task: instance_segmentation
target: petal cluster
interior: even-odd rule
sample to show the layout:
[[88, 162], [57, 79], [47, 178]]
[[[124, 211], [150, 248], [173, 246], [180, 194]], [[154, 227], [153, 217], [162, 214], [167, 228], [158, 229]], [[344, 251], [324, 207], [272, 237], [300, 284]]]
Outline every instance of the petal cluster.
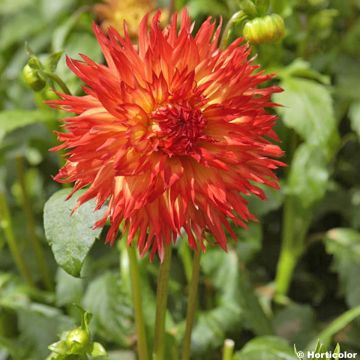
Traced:
[[253, 194], [264, 199], [264, 192], [256, 185], [261, 183], [277, 189], [278, 182], [273, 170], [282, 165], [276, 158], [282, 156], [282, 151], [274, 142], [277, 138], [272, 129], [277, 118], [264, 109], [276, 106], [271, 100], [271, 94], [282, 90], [275, 86], [263, 86], [273, 76], [264, 74], [249, 58], [251, 48], [239, 38], [226, 49], [219, 49], [218, 42], [221, 26], [216, 27], [211, 19], [206, 20], [195, 34], [188, 14], [184, 10], [178, 30], [178, 15], [174, 15], [170, 24], [162, 30], [159, 24], [160, 12], [155, 15], [149, 28], [146, 16], [140, 24], [137, 45], [133, 45], [125, 25], [123, 37], [111, 27], [106, 35], [95, 25], [94, 31], [104, 54], [106, 65], [96, 63], [83, 54], [81, 60], [67, 59], [68, 66], [86, 84], [84, 96], [61, 95], [62, 99], [51, 103], [77, 115], [64, 119], [65, 132], [57, 134], [61, 144], [54, 150], [67, 149], [67, 162], [55, 177], [58, 182], [74, 183], [73, 192], [86, 187], [86, 191], [79, 199], [79, 205], [95, 197], [98, 209], [108, 202], [107, 214], [94, 226], [101, 227], [110, 222], [107, 240], [110, 244], [115, 240], [120, 224], [127, 233], [129, 243], [135, 239], [141, 255], [150, 250], [152, 256], [157, 253], [162, 258], [165, 245], [175, 242], [181, 231], [185, 231], [192, 249], [203, 245], [204, 231], [212, 233], [217, 243], [223, 248], [227, 247], [227, 233], [236, 238], [230, 223], [245, 227], [247, 222], [255, 217], [249, 213], [245, 196]]

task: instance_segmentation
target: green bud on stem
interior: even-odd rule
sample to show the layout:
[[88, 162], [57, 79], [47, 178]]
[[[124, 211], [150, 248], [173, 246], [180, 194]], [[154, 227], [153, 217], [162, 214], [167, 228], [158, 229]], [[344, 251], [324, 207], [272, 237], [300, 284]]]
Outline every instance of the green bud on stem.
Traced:
[[262, 17], [258, 17], [248, 21], [245, 25], [243, 31], [244, 36], [250, 43], [257, 44], [270, 43], [275, 42], [279, 40], [284, 36], [285, 32], [285, 25], [282, 17], [277, 14], [273, 14]]
[[90, 337], [88, 332], [80, 327], [79, 327], [68, 332], [65, 341], [70, 353], [73, 354], [79, 354], [86, 353], [87, 350], [90, 343]]
[[32, 89], [37, 92], [42, 90], [46, 85], [46, 81], [41, 77], [38, 70], [33, 68], [28, 64], [26, 64], [23, 69], [22, 72], [22, 76], [25, 83]]

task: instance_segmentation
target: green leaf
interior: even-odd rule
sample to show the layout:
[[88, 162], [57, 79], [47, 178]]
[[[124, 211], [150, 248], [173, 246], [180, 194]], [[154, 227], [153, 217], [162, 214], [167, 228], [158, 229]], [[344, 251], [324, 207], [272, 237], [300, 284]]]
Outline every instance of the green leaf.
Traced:
[[59, 52], [55, 52], [49, 55], [47, 59], [45, 60], [44, 64], [45, 68], [51, 72], [54, 72], [56, 69], [57, 65], [61, 58], [63, 54], [63, 51], [57, 51]]
[[66, 199], [71, 190], [69, 189], [63, 189], [52, 195], [45, 205], [44, 210], [44, 225], [46, 237], [51, 247], [56, 261], [66, 272], [73, 276], [79, 277], [83, 263], [95, 240], [100, 235], [101, 229], [93, 229], [93, 224], [102, 217], [105, 211], [104, 207], [98, 211], [94, 211], [96, 203], [95, 200], [88, 201], [77, 209], [72, 215], [71, 213], [76, 205], [78, 199], [82, 192], [79, 192], [66, 201]]
[[279, 14], [284, 17], [288, 16], [292, 14], [294, 5], [296, 1], [294, 0], [271, 0], [271, 8], [273, 12]]
[[117, 273], [106, 272], [94, 280], [89, 286], [83, 300], [84, 307], [93, 314], [93, 318], [92, 323], [94, 324], [96, 333], [103, 337], [109, 341], [113, 341], [124, 346], [128, 346], [130, 341], [130, 336], [133, 332], [133, 315], [131, 305], [131, 300], [129, 294], [123, 290]]
[[0, 47], [0, 51], [4, 51], [4, 50], [18, 42], [23, 42], [29, 39], [44, 28], [45, 24], [44, 19], [41, 19], [40, 14], [33, 8], [29, 8], [28, 11], [21, 12], [13, 16], [8, 17], [3, 23], [1, 28]]
[[105, 349], [100, 343], [96, 342], [95, 341], [92, 345], [92, 349], [91, 350], [90, 355], [95, 358], [100, 357], [106, 356], [107, 354]]
[[23, 11], [24, 9], [25, 8], [32, 4], [32, 0], [15, 0], [17, 1], [11, 0], [2, 0], [0, 10], [0, 14], [3, 15], [9, 15]]
[[277, 312], [273, 320], [274, 329], [276, 334], [287, 340], [290, 344], [294, 344], [302, 350], [308, 343], [316, 334], [315, 329], [316, 331], [315, 315], [313, 310], [310, 306], [297, 304], [293, 303], [288, 306], [281, 311]]
[[[353, 321], [360, 318], [360, 306], [356, 307], [346, 311], [339, 316], [334, 320], [324, 329], [321, 332], [316, 338], [320, 340], [324, 345], [324, 347], [328, 347], [331, 343], [331, 339], [344, 328], [350, 324]], [[313, 341], [308, 345], [307, 349], [312, 349], [315, 345], [317, 341]]]
[[245, 262], [249, 262], [261, 249], [262, 239], [262, 229], [260, 223], [250, 223], [247, 229], [239, 228], [241, 227], [236, 227], [235, 230], [238, 240], [238, 242], [236, 245], [237, 252], [240, 260]]
[[252, 0], [239, 0], [238, 2], [242, 10], [250, 17], [256, 17], [257, 15], [257, 8]]
[[32, 304], [17, 311], [19, 319], [19, 329], [24, 340], [27, 344], [31, 345], [33, 353], [37, 354], [36, 359], [44, 359], [48, 353], [47, 345], [56, 341], [57, 335], [69, 327], [73, 326], [73, 321], [69, 318], [61, 314], [60, 310], [40, 304]]
[[54, 113], [49, 111], [31, 110], [22, 110], [19, 109], [15, 110], [8, 110], [0, 111], [0, 139], [8, 133], [18, 128], [23, 127], [27, 125], [39, 122], [48, 122], [53, 121], [55, 117]]
[[284, 198], [284, 194], [282, 190], [274, 189], [260, 184], [256, 186], [261, 188], [264, 192], [266, 196], [266, 200], [262, 200], [255, 196], [251, 196], [247, 199], [249, 203], [249, 208], [252, 213], [256, 216], [261, 216], [265, 215], [271, 211], [279, 209], [283, 202]]
[[338, 96], [347, 100], [360, 101], [360, 71], [358, 63], [358, 59], [353, 59], [349, 57], [343, 56], [337, 59], [336, 66], [336, 73], [337, 77], [336, 92]]
[[283, 105], [278, 111], [282, 116], [285, 125], [293, 129], [310, 145], [318, 147], [318, 151], [323, 150], [327, 158], [331, 158], [337, 146], [339, 139], [336, 127], [336, 122], [333, 109], [332, 99], [328, 90], [326, 87], [311, 80], [296, 78], [289, 76], [282, 79], [281, 86], [285, 91], [274, 96], [275, 101]]
[[208, 251], [201, 257], [201, 268], [205, 275], [210, 279], [212, 284], [219, 293], [219, 296], [214, 308], [210, 310], [201, 312], [192, 333], [192, 346], [194, 353], [202, 353], [207, 350], [221, 346], [226, 336], [226, 332], [239, 327], [244, 323], [244, 312], [240, 304], [236, 299], [239, 299], [238, 286], [238, 260], [236, 254], [233, 252], [227, 254], [214, 251]]
[[323, 197], [327, 189], [329, 174], [326, 164], [326, 159], [320, 150], [316, 147], [310, 146], [307, 144], [302, 144], [296, 151], [291, 166], [286, 190], [288, 194], [294, 195], [298, 197], [305, 208], [308, 208]]
[[79, 303], [81, 299], [83, 291], [83, 280], [72, 276], [60, 268], [58, 268], [56, 278], [56, 305], [61, 306], [68, 305], [74, 303]]
[[188, 4], [189, 14], [190, 12], [191, 17], [195, 18], [199, 16], [204, 14], [211, 15], [211, 14], [216, 16], [223, 15], [227, 15], [228, 11], [227, 7], [223, 4], [220, 2], [216, 0], [191, 0]]
[[340, 281], [347, 303], [350, 307], [354, 307], [360, 305], [360, 289], [358, 285], [358, 280], [360, 276], [360, 232], [352, 229], [344, 228], [335, 228], [326, 233], [325, 243], [327, 252], [334, 256], [332, 265], [334, 270], [339, 274]]
[[318, 81], [326, 85], [330, 85], [330, 80], [329, 76], [322, 74], [315, 70], [310, 67], [310, 63], [307, 62], [302, 59], [297, 58], [289, 65], [283, 68], [280, 68], [277, 72], [277, 76], [280, 78], [285, 78], [290, 76], [295, 77], [305, 78]]
[[222, 345], [227, 333], [244, 328], [251, 329], [254, 333], [262, 335], [272, 333], [271, 325], [259, 303], [258, 299], [249, 281], [245, 270], [240, 268], [239, 258], [236, 251], [230, 251], [226, 253], [208, 249], [201, 259], [201, 267], [203, 272], [218, 292], [215, 305], [212, 309], [200, 312], [197, 323], [194, 328], [192, 338], [192, 346], [194, 353], [203, 353]]
[[233, 360], [296, 360], [299, 358], [295, 355], [294, 351], [288, 344], [285, 340], [279, 337], [259, 337], [252, 340], [247, 343], [241, 351], [236, 353]]
[[[92, 34], [85, 32], [71, 32], [67, 40], [63, 49], [65, 54], [73, 58], [79, 58], [79, 54], [85, 54], [89, 57], [96, 62], [100, 62], [102, 58], [101, 51], [100, 47], [96, 39]], [[70, 89], [73, 93], [74, 92], [78, 91], [81, 82], [69, 69], [66, 63], [65, 57], [62, 57], [59, 62], [57, 68], [57, 73]], [[57, 48], [56, 50], [61, 50]]]
[[68, 346], [67, 346], [65, 341], [64, 340], [60, 340], [60, 341], [54, 343], [48, 346], [48, 349], [57, 354], [64, 355], [66, 355], [68, 351]]
[[340, 351], [341, 351], [339, 343], [337, 343], [337, 344], [333, 352], [333, 353], [337, 355], [336, 359], [340, 358], [339, 357]]
[[125, 360], [136, 360], [137, 358], [136, 354], [132, 351], [126, 350], [116, 350], [114, 351], [109, 351], [107, 360], [120, 360], [118, 359]]
[[64, 43], [70, 32], [76, 24], [79, 19], [80, 15], [83, 13], [78, 11], [74, 13], [69, 17], [68, 17], [66, 21], [58, 27], [55, 30], [53, 34], [52, 44], [52, 48], [56, 51], [61, 51], [64, 47]]
[[360, 137], [360, 101], [359, 101], [351, 104], [349, 111], [349, 117], [351, 122], [351, 126], [352, 130], [356, 132], [359, 137]]

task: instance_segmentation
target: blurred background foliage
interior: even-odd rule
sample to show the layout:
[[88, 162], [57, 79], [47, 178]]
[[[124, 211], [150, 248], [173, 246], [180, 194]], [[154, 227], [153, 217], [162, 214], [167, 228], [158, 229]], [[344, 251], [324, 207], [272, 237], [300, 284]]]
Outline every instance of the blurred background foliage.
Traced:
[[[261, 221], [249, 225], [249, 230], [236, 229], [239, 241], [231, 246], [228, 253], [210, 247], [202, 259], [198, 313], [192, 339], [193, 359], [220, 359], [224, 339], [234, 339], [237, 360], [280, 359], [295, 359], [293, 344], [299, 349], [314, 348], [319, 337], [325, 347], [334, 348], [339, 341], [342, 350], [360, 352], [360, 158], [360, 0], [273, 0], [269, 11], [281, 15], [286, 23], [286, 35], [280, 43], [253, 46], [259, 63], [269, 72], [277, 72], [276, 81], [286, 90], [275, 97], [280, 117], [276, 130], [282, 142], [288, 167], [280, 173], [282, 192], [266, 190], [269, 199], [266, 203], [250, 197], [250, 207]], [[51, 359], [80, 359], [79, 350], [62, 343], [71, 329], [76, 329], [84, 316], [72, 303], [78, 304], [93, 315], [86, 331], [106, 348], [108, 359], [135, 359], [134, 321], [130, 293], [128, 261], [123, 242], [112, 248], [104, 245], [101, 234], [94, 235], [88, 246], [71, 255], [79, 255], [76, 269], [53, 248], [56, 259], [71, 275], [58, 266], [46, 241], [43, 222], [43, 206], [51, 195], [60, 188], [52, 179], [63, 160], [47, 150], [56, 144], [53, 132], [59, 126], [57, 120], [62, 114], [48, 108], [43, 101], [55, 97], [51, 82], [40, 92], [32, 92], [24, 83], [22, 70], [28, 59], [25, 44], [46, 63], [50, 55], [60, 51], [75, 58], [82, 52], [96, 61], [102, 61], [102, 55], [91, 30], [96, 1], [76, 0], [0, 0], [0, 359], [31, 360], [45, 359], [50, 353], [48, 346], [60, 340], [60, 345], [52, 345], [51, 350], [60, 348], [64, 355], [53, 353]], [[187, 284], [191, 271], [191, 254], [185, 241], [179, 241], [173, 257], [167, 329], [167, 359], [177, 359], [180, 341], [184, 330]], [[186, 6], [198, 25], [208, 16], [222, 16], [225, 23], [244, 1], [228, 0], [176, 0], [176, 9]], [[157, 262], [150, 263], [146, 257], [141, 263], [145, 315], [148, 329], [153, 328]], [[81, 94], [81, 84], [67, 68], [62, 55], [55, 71], [74, 93]], [[70, 229], [67, 234], [54, 224], [48, 224], [68, 245], [82, 239]], [[89, 357], [103, 356], [100, 346], [88, 341], [86, 350]], [[231, 38], [240, 36], [243, 28], [234, 25]], [[157, 6], [168, 7], [167, 0], [162, 0]], [[82, 219], [83, 224], [91, 224], [93, 219]], [[121, 15], [127, 17], [126, 6]]]

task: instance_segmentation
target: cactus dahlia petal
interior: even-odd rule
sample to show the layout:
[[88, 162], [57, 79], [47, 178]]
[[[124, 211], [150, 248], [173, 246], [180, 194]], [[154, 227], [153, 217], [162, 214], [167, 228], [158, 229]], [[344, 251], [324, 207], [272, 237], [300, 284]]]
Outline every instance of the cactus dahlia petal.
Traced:
[[107, 241], [112, 244], [121, 223], [128, 232], [129, 243], [136, 239], [141, 255], [151, 250], [151, 256], [157, 253], [162, 259], [164, 245], [174, 242], [182, 229], [187, 233], [189, 245], [193, 248], [202, 245], [203, 231], [212, 233], [216, 241], [223, 249], [227, 248], [226, 232], [235, 237], [228, 220], [240, 226], [246, 226], [247, 221], [255, 217], [249, 213], [244, 195], [254, 194], [262, 199], [266, 197], [256, 183], [278, 188], [278, 180], [272, 171], [283, 164], [273, 158], [282, 156], [280, 148], [268, 140], [277, 138], [272, 129], [277, 117], [267, 113], [264, 108], [276, 106], [270, 100], [272, 93], [282, 91], [277, 87], [259, 87], [272, 76], [266, 75], [248, 60], [250, 50], [239, 38], [224, 50], [217, 48], [220, 27], [216, 28], [211, 19], [205, 21], [196, 34], [192, 34], [193, 26], [186, 11], [181, 15], [181, 26], [177, 31], [177, 15], [173, 16], [171, 24], [162, 31], [159, 25], [160, 12], [155, 16], [149, 30], [146, 17], [140, 25], [138, 45], [133, 45], [125, 28], [125, 35], [121, 37], [115, 29], [110, 29], [107, 36], [95, 25], [94, 30], [108, 65], [97, 64], [83, 54], [81, 60], [67, 59], [68, 66], [86, 84], [84, 96], [61, 95], [62, 99], [50, 103], [78, 115], [64, 119], [66, 132], [57, 134], [62, 144], [54, 150], [64, 149], [68, 151], [66, 164], [55, 177], [58, 182], [74, 183], [73, 192], [88, 186], [86, 191], [79, 199], [79, 205], [93, 198], [97, 199], [97, 209], [108, 203], [106, 215], [94, 226], [101, 227], [108, 221], [112, 224], [107, 234]]

